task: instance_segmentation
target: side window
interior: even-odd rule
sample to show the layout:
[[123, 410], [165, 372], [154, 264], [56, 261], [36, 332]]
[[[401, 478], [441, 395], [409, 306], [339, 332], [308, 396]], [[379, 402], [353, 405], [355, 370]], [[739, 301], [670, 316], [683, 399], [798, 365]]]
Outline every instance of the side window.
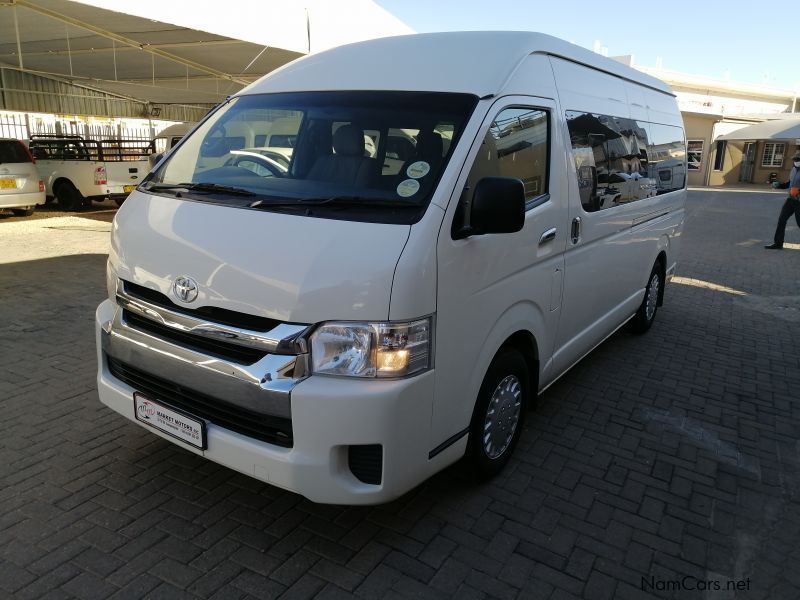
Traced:
[[548, 192], [549, 128], [549, 113], [542, 109], [523, 107], [505, 108], [498, 113], [482, 143], [469, 174], [467, 184], [467, 191], [470, 195], [480, 178], [491, 176], [514, 177], [520, 179], [524, 184], [526, 201]]
[[682, 130], [678, 127], [653, 124], [622, 117], [580, 112], [568, 111], [566, 115], [576, 169], [580, 199], [583, 209], [587, 212], [609, 209], [619, 205], [644, 199], [682, 187], [685, 179], [685, 149]]
[[687, 151], [682, 129], [678, 127], [651, 123], [649, 127], [651, 139], [647, 149], [649, 160], [649, 176], [655, 180], [658, 194], [665, 193], [685, 188], [686, 182], [687, 160]]
[[548, 113], [544, 110], [525, 107], [503, 109], [496, 117], [489, 129], [490, 147], [494, 145], [493, 152], [498, 176], [519, 178], [524, 183], [526, 200], [530, 200], [547, 192], [549, 125]]
[[[512, 177], [520, 179], [524, 184], [526, 202], [549, 192], [549, 177], [550, 113], [545, 109], [529, 107], [512, 107], [501, 110], [493, 120], [471, 167], [453, 223], [453, 231], [469, 223], [470, 205], [472, 194], [479, 180], [485, 177]], [[437, 126], [443, 138], [447, 133], [446, 126]]]

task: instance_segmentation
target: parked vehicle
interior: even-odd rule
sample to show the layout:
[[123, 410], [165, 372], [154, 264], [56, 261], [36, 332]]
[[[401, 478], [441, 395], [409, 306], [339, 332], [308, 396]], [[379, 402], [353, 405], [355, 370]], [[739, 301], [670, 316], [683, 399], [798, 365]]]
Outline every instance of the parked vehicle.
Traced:
[[45, 194], [44, 183], [40, 177], [35, 165], [35, 161], [28, 148], [22, 141], [16, 139], [0, 138], [0, 210], [9, 209], [18, 216], [28, 216], [32, 214], [36, 206], [45, 203]]
[[149, 158], [149, 164], [152, 169], [161, 159], [168, 152], [179, 143], [181, 139], [195, 127], [198, 123], [192, 122], [180, 123], [166, 127], [153, 138], [153, 152]]
[[268, 149], [252, 148], [253, 149], [235, 150], [231, 151], [232, 156], [225, 163], [226, 166], [234, 166], [248, 169], [262, 177], [268, 177], [272, 176], [281, 177], [287, 173], [289, 161], [283, 155], [275, 153]]
[[650, 176], [655, 181], [657, 193], [664, 193], [676, 188], [684, 187], [686, 179], [686, 170], [687, 166], [685, 162], [674, 158], [668, 158], [665, 160], [650, 163]]
[[47, 196], [55, 198], [64, 210], [73, 211], [91, 205], [91, 200], [114, 199], [119, 206], [149, 171], [148, 157], [152, 152], [152, 142], [140, 140], [89, 140], [77, 135], [43, 135], [31, 135], [30, 149], [37, 162], [37, 168], [44, 181]]
[[[642, 333], [653, 323], [676, 264], [684, 215], [685, 188], [634, 194], [624, 202], [598, 202], [598, 175], [618, 169], [646, 171], [652, 154], [666, 149], [675, 160], [686, 161], [682, 120], [674, 97], [664, 83], [616, 62], [543, 34], [472, 32], [392, 37], [349, 45], [305, 57], [265, 77], [218, 107], [143, 181], [115, 217], [107, 272], [108, 298], [97, 309], [98, 390], [101, 401], [119, 413], [189, 451], [320, 503], [368, 504], [390, 501], [464, 456], [478, 474], [494, 475], [510, 460], [535, 397], [625, 323]], [[267, 137], [252, 145], [251, 132], [270, 131], [279, 119], [293, 153], [283, 176], [264, 175], [232, 161], [243, 148], [276, 147]], [[364, 134], [374, 140], [375, 156], [365, 156]], [[637, 142], [608, 144], [604, 140], [623, 138]]]

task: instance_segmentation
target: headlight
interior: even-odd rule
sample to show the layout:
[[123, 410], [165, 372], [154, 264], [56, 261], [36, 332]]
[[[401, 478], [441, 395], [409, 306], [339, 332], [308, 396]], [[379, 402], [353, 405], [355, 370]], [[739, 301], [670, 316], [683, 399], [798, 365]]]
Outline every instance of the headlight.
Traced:
[[370, 323], [332, 322], [323, 324], [310, 336], [312, 373], [335, 375], [372, 378], [377, 377], [401, 377], [410, 375], [429, 368], [430, 364], [432, 337], [430, 318], [404, 323]]

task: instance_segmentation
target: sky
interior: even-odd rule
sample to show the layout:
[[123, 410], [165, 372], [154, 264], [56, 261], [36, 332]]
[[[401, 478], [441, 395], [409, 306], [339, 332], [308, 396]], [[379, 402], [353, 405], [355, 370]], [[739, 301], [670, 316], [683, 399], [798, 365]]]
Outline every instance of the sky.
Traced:
[[676, 0], [664, 2], [603, 2], [583, 0], [554, 1], [528, 0], [374, 0], [377, 4], [418, 32], [469, 30], [523, 30], [547, 33], [592, 50], [597, 46], [606, 48], [609, 56], [634, 55], [634, 64], [690, 74], [800, 91], [800, 61], [791, 61], [790, 40], [796, 39], [796, 16], [790, 16], [789, 4], [775, 4], [738, 0]]

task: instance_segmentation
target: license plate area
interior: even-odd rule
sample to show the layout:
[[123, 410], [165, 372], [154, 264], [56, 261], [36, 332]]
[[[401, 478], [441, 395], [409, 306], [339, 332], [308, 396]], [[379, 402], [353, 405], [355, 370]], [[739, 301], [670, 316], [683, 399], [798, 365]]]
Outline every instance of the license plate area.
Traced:
[[168, 407], [153, 399], [136, 391], [133, 398], [134, 402], [134, 413], [136, 420], [150, 427], [202, 450], [207, 449], [206, 430], [205, 422], [184, 412]]
[[124, 193], [129, 193], [133, 192], [136, 188], [136, 186], [134, 185], [124, 185], [123, 188]]
[[0, 178], [0, 189], [17, 189], [17, 182], [15, 178]]

